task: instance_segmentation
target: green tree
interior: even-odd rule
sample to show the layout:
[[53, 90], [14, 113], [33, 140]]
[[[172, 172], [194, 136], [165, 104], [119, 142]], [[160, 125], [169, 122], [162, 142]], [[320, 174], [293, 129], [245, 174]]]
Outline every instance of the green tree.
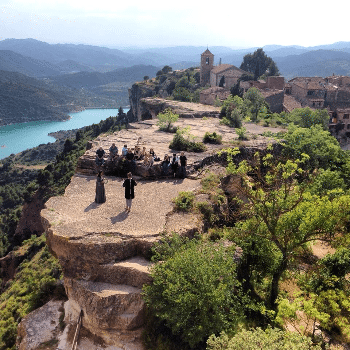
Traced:
[[244, 116], [246, 111], [243, 99], [238, 96], [234, 96], [230, 95], [223, 103], [220, 114], [223, 119], [222, 121], [223, 123], [233, 127], [238, 128], [242, 126], [242, 120]]
[[160, 130], [167, 131], [165, 132], [170, 132], [172, 129], [172, 125], [178, 120], [179, 116], [179, 115], [174, 113], [171, 109], [172, 108], [168, 108], [164, 110], [164, 112], [158, 114], [157, 116], [158, 120], [157, 122], [157, 126], [159, 126]]
[[264, 75], [279, 75], [278, 69], [275, 63], [271, 58], [267, 56], [262, 48], [258, 48], [253, 54], [247, 54], [243, 57], [243, 61], [241, 64], [240, 69], [244, 70], [253, 74], [254, 74], [254, 80], [258, 80], [258, 78]]
[[250, 330], [243, 330], [231, 338], [226, 333], [222, 333], [218, 338], [214, 334], [208, 339], [207, 344], [208, 345], [207, 350], [256, 350], [260, 349], [267, 350], [321, 350], [322, 346], [313, 344], [312, 339], [308, 337], [300, 335], [297, 333], [289, 332], [278, 329], [267, 328], [265, 331], [260, 328]]
[[172, 67], [171, 67], [167, 65], [162, 68], [162, 72], [165, 74], [172, 72]]
[[149, 76], [145, 75], [147, 76], [144, 76], [144, 79], [143, 77], [144, 81], [145, 81], [149, 80]]
[[337, 140], [327, 131], [323, 130], [322, 125], [315, 125], [308, 128], [302, 128], [295, 125], [289, 125], [287, 133], [283, 134], [284, 143], [284, 147], [282, 152], [283, 156], [290, 158], [297, 159], [304, 153], [310, 156], [306, 162], [306, 166], [310, 169], [312, 169], [320, 167], [325, 169], [329, 168], [334, 169], [346, 159], [346, 153], [341, 148]]
[[[250, 166], [247, 161], [243, 161], [237, 166], [229, 159], [228, 172], [241, 177], [242, 183], [240, 190], [241, 194], [246, 198], [246, 203], [242, 203], [242, 213], [247, 219], [237, 223], [233, 230], [234, 234], [242, 239], [256, 236], [273, 243], [279, 254], [278, 262], [275, 270], [272, 274], [270, 291], [268, 301], [269, 307], [276, 308], [276, 300], [278, 296], [280, 279], [299, 248], [303, 247], [310, 242], [319, 239], [326, 241], [331, 241], [334, 235], [346, 231], [345, 224], [349, 218], [350, 196], [343, 194], [334, 197], [313, 195], [307, 191], [309, 185], [315, 175], [310, 175], [300, 167], [309, 156], [303, 154], [301, 160], [281, 162], [276, 163], [273, 159], [273, 155], [269, 153], [261, 159], [259, 153], [256, 153]], [[299, 183], [297, 179], [305, 179]]]
[[298, 108], [293, 110], [288, 117], [288, 119], [301, 127], [306, 128], [310, 128], [310, 127], [318, 124], [321, 125], [324, 130], [328, 130], [329, 115], [327, 109], [319, 110], [312, 110], [308, 107], [304, 108]]
[[231, 87], [230, 91], [232, 96], [237, 96], [241, 98], [243, 97], [243, 88], [240, 87], [240, 81], [238, 81], [235, 85]]
[[265, 99], [257, 88], [253, 87], [251, 87], [244, 95], [243, 97], [244, 103], [246, 106], [246, 110], [248, 110], [251, 116], [252, 121], [255, 122], [258, 120], [258, 116], [260, 112], [261, 112], [263, 107], [267, 107], [267, 103], [266, 103]]
[[234, 261], [234, 250], [225, 247], [219, 243], [198, 243], [194, 239], [180, 248], [171, 258], [154, 266], [152, 270], [153, 284], [144, 287], [144, 297], [147, 305], [157, 317], [164, 321], [174, 335], [178, 335], [193, 348], [198, 344], [205, 341], [211, 334], [226, 330], [234, 330], [243, 316], [243, 306], [246, 299], [239, 293], [239, 284], [236, 277], [236, 267]]

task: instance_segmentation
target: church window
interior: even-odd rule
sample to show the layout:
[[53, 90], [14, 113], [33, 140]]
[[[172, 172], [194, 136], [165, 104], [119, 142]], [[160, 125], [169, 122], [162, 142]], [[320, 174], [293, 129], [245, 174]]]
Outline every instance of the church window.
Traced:
[[206, 64], [209, 65], [209, 57], [207, 57], [206, 60]]

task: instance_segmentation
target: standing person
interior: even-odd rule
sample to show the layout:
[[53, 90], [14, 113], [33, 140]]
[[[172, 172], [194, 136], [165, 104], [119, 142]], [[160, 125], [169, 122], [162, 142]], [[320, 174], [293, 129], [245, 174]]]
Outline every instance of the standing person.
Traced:
[[172, 168], [173, 177], [176, 177], [176, 175], [179, 163], [178, 165], [178, 158], [176, 154], [177, 153], [174, 153], [171, 161], [171, 170]]
[[135, 180], [133, 179], [132, 178], [132, 174], [130, 171], [127, 175], [128, 178], [124, 181], [123, 186], [125, 189], [126, 208], [124, 209], [129, 212], [130, 212], [132, 203], [132, 199], [134, 199], [134, 188], [137, 184]]
[[106, 201], [105, 189], [104, 184], [104, 180], [102, 177], [102, 171], [99, 171], [96, 180], [96, 189], [95, 202], [98, 203], [105, 203]]
[[187, 158], [184, 154], [184, 153], [182, 150], [180, 157], [180, 176], [181, 178], [185, 178], [186, 176], [186, 172]]

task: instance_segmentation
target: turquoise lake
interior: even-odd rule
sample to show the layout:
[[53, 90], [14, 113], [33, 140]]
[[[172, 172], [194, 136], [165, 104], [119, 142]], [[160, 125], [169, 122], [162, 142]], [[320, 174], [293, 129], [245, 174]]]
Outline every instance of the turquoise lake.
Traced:
[[[80, 128], [91, 124], [98, 123], [102, 120], [106, 119], [111, 116], [116, 116], [118, 113], [118, 109], [90, 109], [75, 113], [70, 113], [71, 119], [63, 122], [41, 121], [8, 125], [0, 128], [0, 160], [14, 153], [15, 154], [30, 148], [36, 147], [41, 144], [45, 144], [51, 142], [55, 142], [55, 138], [48, 136], [48, 133], [64, 130], [68, 130]], [[129, 109], [124, 109], [125, 114]]]

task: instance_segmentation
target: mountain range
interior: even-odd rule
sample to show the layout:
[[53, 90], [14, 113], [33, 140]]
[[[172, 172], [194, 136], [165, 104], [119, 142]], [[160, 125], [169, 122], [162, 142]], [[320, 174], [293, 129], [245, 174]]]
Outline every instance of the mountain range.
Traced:
[[[183, 46], [152, 48], [132, 48], [120, 49], [86, 45], [62, 44], [50, 44], [33, 39], [5, 39], [0, 42], [0, 69], [19, 72], [34, 77], [51, 77], [80, 72], [96, 72], [103, 73], [125, 68], [142, 65], [160, 68], [168, 64], [174, 69], [183, 69], [199, 65], [201, 55], [207, 48], [203, 46]], [[309, 47], [297, 46], [267, 45], [263, 47], [266, 54], [274, 59], [282, 75], [289, 79], [296, 76], [325, 76], [333, 73], [338, 74], [348, 74], [350, 70], [350, 42], [337, 42], [333, 44]], [[215, 56], [215, 64], [220, 62], [240, 66], [245, 54], [254, 52], [257, 47], [236, 50], [223, 46], [215, 46], [208, 48]]]
[[[33, 120], [64, 119], [70, 111], [87, 107], [105, 107], [116, 108], [129, 105], [128, 90], [135, 81], [140, 81], [146, 76], [155, 77], [158, 70], [167, 64], [175, 70], [199, 66], [200, 56], [207, 48], [202, 46], [184, 46], [153, 48], [134, 48], [120, 49], [86, 45], [62, 44], [50, 44], [32, 39], [7, 39], [0, 41], [0, 125]], [[309, 76], [350, 75], [350, 42], [338, 42], [333, 44], [312, 47], [269, 45], [263, 47], [265, 53], [275, 61], [281, 73], [287, 80], [297, 76]], [[236, 50], [223, 46], [214, 46], [209, 48], [215, 56], [215, 64], [221, 62], [235, 65], [239, 67], [245, 54], [254, 52], [257, 47]]]

